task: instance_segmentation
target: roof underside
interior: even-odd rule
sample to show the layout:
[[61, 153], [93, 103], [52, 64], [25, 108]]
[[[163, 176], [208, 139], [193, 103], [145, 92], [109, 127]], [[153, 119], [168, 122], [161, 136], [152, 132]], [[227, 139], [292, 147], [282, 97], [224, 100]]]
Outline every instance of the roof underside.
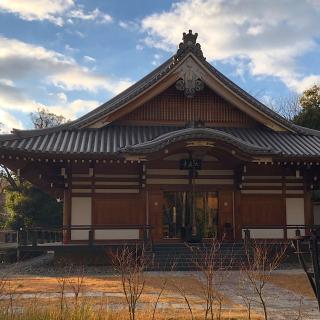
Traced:
[[[177, 141], [174, 137], [185, 135], [187, 130], [187, 138], [201, 138], [205, 137], [220, 140], [224, 138], [224, 142], [237, 143], [244, 148], [246, 147], [254, 153], [271, 154], [275, 154], [286, 157], [317, 157], [320, 153], [320, 137], [309, 135], [301, 135], [293, 133], [281, 132], [274, 132], [268, 129], [254, 128], [204, 128], [200, 130], [195, 128], [186, 129], [181, 127], [167, 126], [122, 126], [112, 125], [99, 129], [63, 130], [32, 137], [4, 140], [0, 141], [0, 149], [9, 152], [16, 151], [25, 153], [49, 155], [90, 155], [95, 156], [110, 155], [122, 152], [134, 145], [136, 150], [142, 150], [146, 143], [156, 140], [163, 141]], [[154, 143], [152, 151], [155, 151], [161, 147], [161, 144]]]

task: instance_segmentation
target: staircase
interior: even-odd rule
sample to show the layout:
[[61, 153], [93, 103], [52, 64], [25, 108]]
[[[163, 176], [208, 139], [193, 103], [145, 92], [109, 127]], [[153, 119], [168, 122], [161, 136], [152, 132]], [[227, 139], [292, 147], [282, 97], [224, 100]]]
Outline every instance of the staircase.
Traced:
[[214, 250], [211, 244], [199, 243], [187, 244], [183, 243], [175, 244], [159, 244], [153, 246], [153, 251], [148, 253], [148, 260], [150, 261], [148, 269], [150, 270], [173, 271], [185, 271], [200, 270], [211, 264], [217, 269], [239, 269], [245, 263], [246, 259], [245, 249], [242, 241], [234, 243], [221, 243], [218, 249], [217, 246]]

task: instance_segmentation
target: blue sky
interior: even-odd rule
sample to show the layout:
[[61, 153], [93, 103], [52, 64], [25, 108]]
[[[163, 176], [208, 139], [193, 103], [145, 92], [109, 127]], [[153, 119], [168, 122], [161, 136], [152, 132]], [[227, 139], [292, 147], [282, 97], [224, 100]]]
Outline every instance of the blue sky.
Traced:
[[93, 109], [138, 80], [175, 53], [183, 32], [192, 29], [199, 34], [198, 39], [209, 62], [243, 88], [261, 100], [275, 103], [284, 97], [301, 93], [305, 88], [320, 82], [320, 0], [186, 0], [182, 1], [156, 0], [105, 1], [101, 0], [80, 1], [74, 0], [0, 0], [0, 121], [4, 124], [3, 131], [9, 131], [13, 128], [31, 128], [30, 113], [42, 106], [69, 119], [73, 119]]

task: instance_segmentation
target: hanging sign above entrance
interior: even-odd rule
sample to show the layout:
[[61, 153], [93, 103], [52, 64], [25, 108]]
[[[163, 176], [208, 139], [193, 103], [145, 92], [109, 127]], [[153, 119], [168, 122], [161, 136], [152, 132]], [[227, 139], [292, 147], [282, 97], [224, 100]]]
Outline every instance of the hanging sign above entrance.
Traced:
[[180, 169], [183, 170], [191, 170], [189, 169], [201, 170], [202, 166], [202, 160], [200, 159], [181, 159], [180, 162]]

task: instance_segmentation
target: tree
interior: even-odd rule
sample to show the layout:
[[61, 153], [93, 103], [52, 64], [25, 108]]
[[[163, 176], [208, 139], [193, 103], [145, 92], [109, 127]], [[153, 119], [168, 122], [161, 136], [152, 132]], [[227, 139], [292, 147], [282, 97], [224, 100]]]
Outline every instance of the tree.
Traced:
[[299, 95], [295, 94], [288, 94], [290, 95], [280, 97], [276, 99], [273, 99], [269, 101], [268, 106], [277, 113], [289, 121], [292, 121], [296, 115], [300, 113], [301, 109], [300, 103], [299, 100]]
[[[12, 188], [18, 189], [17, 178], [16, 180], [13, 174], [7, 167], [0, 163], [0, 184], [4, 184], [4, 182], [6, 182], [11, 185]], [[3, 123], [0, 122], [0, 134], [4, 133], [3, 132], [3, 127], [4, 127]]]
[[49, 110], [44, 108], [37, 108], [39, 109], [35, 112], [30, 114], [30, 117], [35, 129], [40, 129], [52, 127], [60, 125], [68, 121], [66, 119], [65, 117], [61, 115], [57, 115], [53, 113], [49, 112]]
[[[59, 227], [62, 223], [62, 205], [49, 195], [26, 181], [23, 180], [13, 174], [8, 168], [1, 164], [0, 165], [0, 178], [7, 180], [8, 185], [5, 189], [5, 208], [8, 214], [8, 218], [4, 226], [16, 229], [23, 227], [44, 227], [42, 226]], [[37, 110], [37, 112], [31, 113], [30, 116], [35, 129], [47, 128], [57, 126], [67, 121], [63, 116], [54, 114], [43, 108]]]
[[6, 225], [16, 230], [17, 230], [21, 227], [57, 227], [62, 225], [62, 204], [57, 202], [54, 198], [27, 182], [24, 182], [21, 186], [19, 190], [15, 190], [9, 187], [6, 190], [5, 208], [8, 215], [8, 219]]
[[298, 125], [299, 125], [313, 129], [320, 130], [320, 85], [315, 85], [310, 88], [304, 91], [300, 99], [300, 104], [302, 108], [299, 114], [298, 114], [293, 118], [293, 122]]

